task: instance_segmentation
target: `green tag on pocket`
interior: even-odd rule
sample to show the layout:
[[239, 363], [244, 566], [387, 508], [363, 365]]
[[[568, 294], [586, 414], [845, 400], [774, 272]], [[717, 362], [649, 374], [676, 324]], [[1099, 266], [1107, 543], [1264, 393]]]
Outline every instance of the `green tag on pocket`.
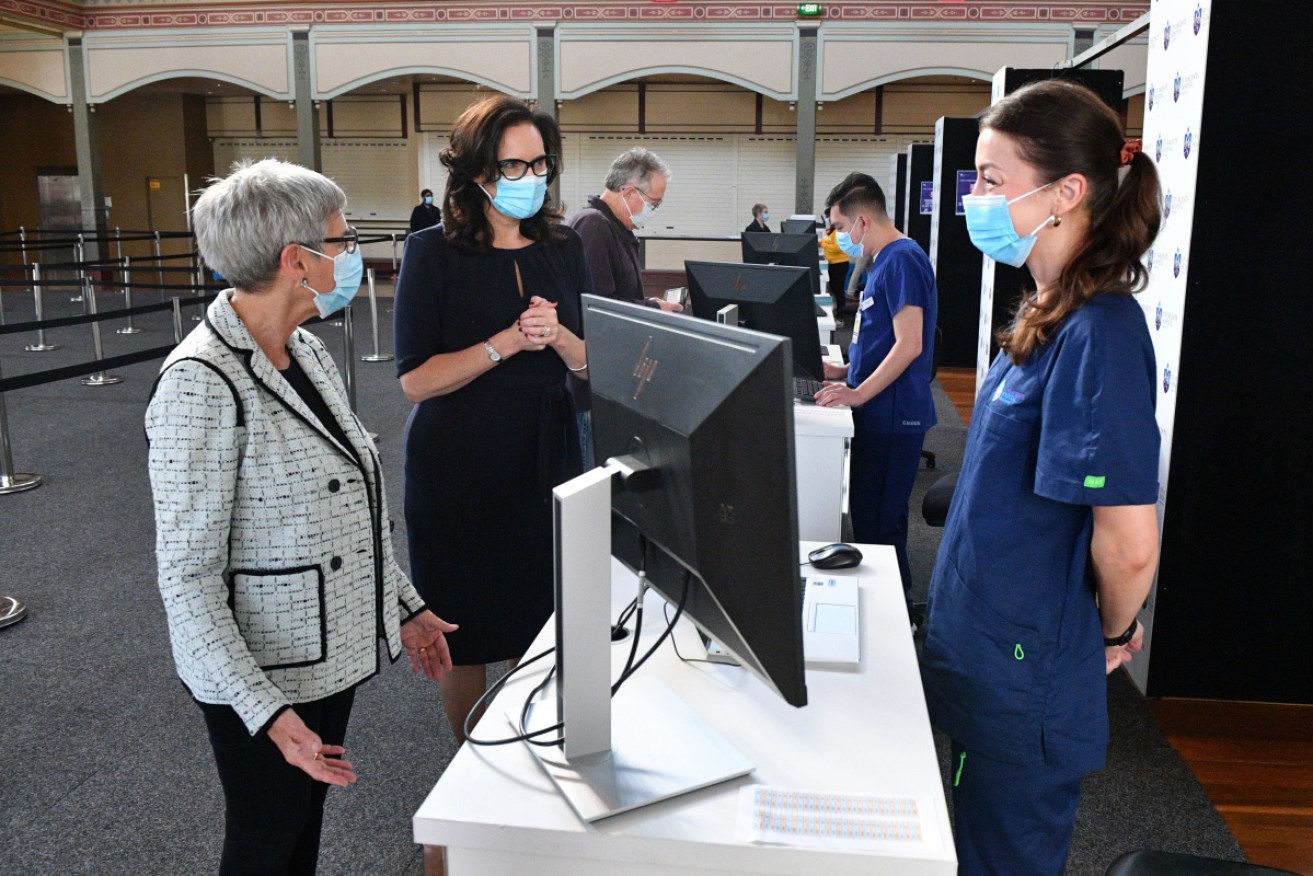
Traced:
[[1099, 476], [1087, 475], [1084, 480], [1084, 487], [1091, 489], [1100, 489], [1104, 487], [1106, 479], [1105, 476]]

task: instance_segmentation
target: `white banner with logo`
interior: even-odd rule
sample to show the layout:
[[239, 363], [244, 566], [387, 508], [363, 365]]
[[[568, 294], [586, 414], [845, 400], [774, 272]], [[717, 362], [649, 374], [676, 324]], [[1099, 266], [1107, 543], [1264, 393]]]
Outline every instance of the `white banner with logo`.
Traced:
[[[1177, 389], [1181, 376], [1180, 355], [1194, 207], [1196, 202], [1198, 155], [1200, 144], [1211, 0], [1157, 0], [1151, 8], [1143, 133], [1143, 151], [1155, 160], [1163, 191], [1163, 221], [1158, 237], [1144, 259], [1150, 270], [1148, 287], [1137, 296], [1148, 320], [1157, 360], [1157, 417], [1162, 443], [1159, 467], [1158, 517], [1161, 530], [1168, 487]], [[1131, 674], [1142, 691], [1146, 688], [1152, 639], [1152, 622], [1157, 586], [1156, 581], [1141, 619], [1147, 629], [1144, 654], [1130, 664]]]

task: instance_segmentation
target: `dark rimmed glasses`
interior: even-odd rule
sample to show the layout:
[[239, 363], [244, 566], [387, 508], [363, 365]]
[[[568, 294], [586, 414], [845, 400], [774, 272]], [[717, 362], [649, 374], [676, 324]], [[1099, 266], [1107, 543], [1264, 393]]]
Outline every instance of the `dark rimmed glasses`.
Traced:
[[324, 243], [340, 243], [345, 244], [345, 252], [348, 254], [353, 254], [359, 246], [359, 233], [357, 229], [349, 226], [343, 236], [326, 238], [321, 241]]
[[550, 174], [556, 166], [557, 160], [555, 156], [544, 154], [530, 161], [526, 161], [519, 159], [506, 159], [496, 162], [499, 175], [507, 180], [520, 180], [531, 170], [536, 177], [544, 177]]

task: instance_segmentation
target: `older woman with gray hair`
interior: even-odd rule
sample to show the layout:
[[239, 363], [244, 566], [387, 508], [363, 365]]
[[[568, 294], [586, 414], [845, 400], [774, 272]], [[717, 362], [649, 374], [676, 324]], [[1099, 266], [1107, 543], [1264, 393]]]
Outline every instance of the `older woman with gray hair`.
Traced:
[[357, 780], [342, 746], [356, 686], [380, 671], [377, 640], [382, 639], [393, 662], [406, 650], [413, 668], [435, 680], [452, 667], [444, 634], [456, 628], [434, 616], [393, 559], [380, 460], [372, 440], [350, 408], [341, 379], [321, 340], [298, 326], [309, 317], [337, 312], [355, 295], [363, 269], [357, 234], [344, 221], [345, 194], [319, 173], [275, 160], [242, 165], [204, 191], [193, 208], [193, 224], [203, 260], [234, 284], [210, 305], [204, 321], [167, 357], [146, 412], [159, 579], [178, 674], [203, 713], [225, 797], [226, 827], [220, 873], [315, 873], [326, 789]]

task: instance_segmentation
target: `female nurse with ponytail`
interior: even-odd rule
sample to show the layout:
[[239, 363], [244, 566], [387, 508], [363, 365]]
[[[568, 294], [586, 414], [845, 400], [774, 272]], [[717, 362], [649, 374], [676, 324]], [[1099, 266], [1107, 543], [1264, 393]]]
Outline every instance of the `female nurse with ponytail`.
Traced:
[[1159, 183], [1152, 161], [1124, 138], [1119, 117], [1083, 86], [1052, 79], [1020, 89], [992, 106], [981, 119], [976, 159], [979, 180], [964, 204], [971, 239], [988, 257], [1029, 270], [1035, 287], [1020, 303], [976, 400], [963, 465], [932, 579], [922, 671], [932, 722], [950, 737], [956, 845], [961, 876], [1060, 876], [1064, 871], [1084, 774], [1104, 767], [1108, 735], [1105, 677], [1139, 650], [1142, 632], [1136, 618], [1150, 588], [1157, 561], [1158, 430], [1155, 420], [1154, 355], [1143, 311], [1132, 297], [1147, 279], [1142, 257], [1160, 228]]
[[453, 667], [440, 680], [444, 709], [458, 743], [464, 741], [466, 719], [485, 688], [485, 664], [518, 661], [553, 610], [551, 490], [580, 469], [575, 411], [565, 389], [568, 372], [587, 379], [580, 295], [592, 290], [579, 236], [564, 224], [547, 188], [560, 172], [561, 138], [554, 118], [510, 97], [495, 96], [475, 104], [459, 115], [441, 159], [448, 172], [440, 224], [409, 236], [396, 289], [395, 318], [397, 364], [402, 390], [414, 403], [405, 438], [405, 514], [412, 578], [426, 602], [459, 619], [460, 629], [448, 639]]

